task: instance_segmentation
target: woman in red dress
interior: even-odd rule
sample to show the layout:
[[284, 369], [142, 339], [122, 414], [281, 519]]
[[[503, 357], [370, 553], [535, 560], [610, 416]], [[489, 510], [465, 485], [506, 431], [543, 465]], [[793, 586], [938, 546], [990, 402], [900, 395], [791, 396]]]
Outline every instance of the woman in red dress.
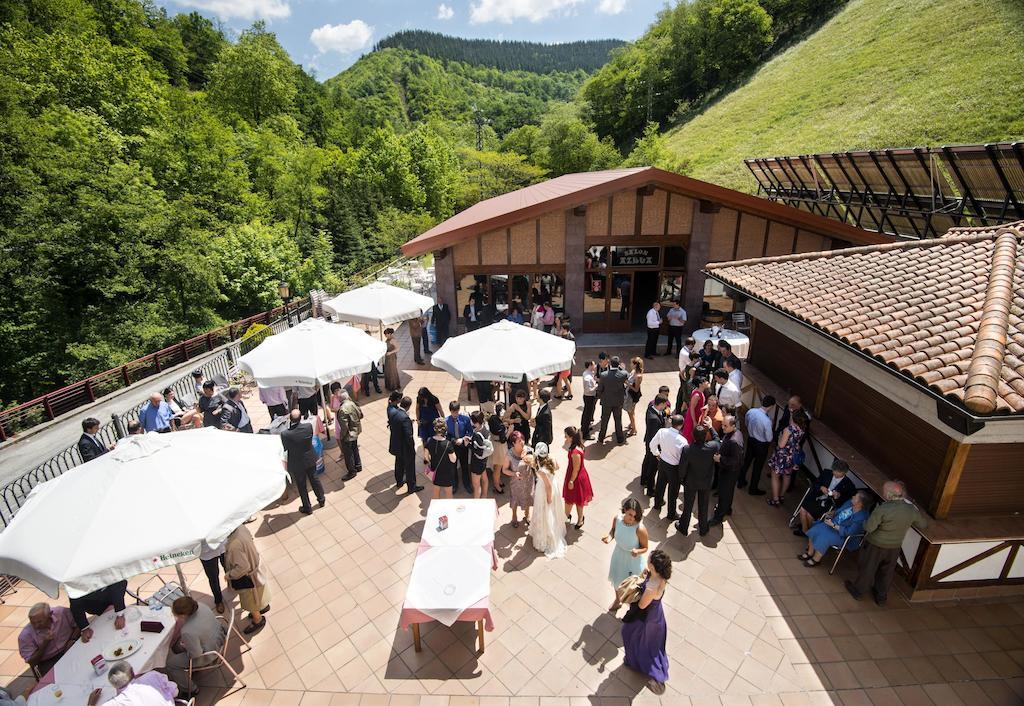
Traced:
[[695, 379], [695, 388], [691, 394], [688, 408], [685, 414], [685, 421], [682, 433], [687, 442], [692, 444], [694, 441], [693, 431], [700, 424], [702, 411], [706, 403], [706, 393], [709, 387], [708, 380], [699, 374]]
[[585, 521], [584, 508], [593, 498], [593, 492], [590, 480], [584, 462], [584, 443], [580, 430], [572, 425], [564, 429], [565, 439], [565, 447], [568, 451], [568, 463], [563, 488], [563, 498], [565, 502], [565, 511], [567, 522], [571, 522], [573, 505], [577, 513], [577, 522], [574, 527], [578, 530], [582, 530]]

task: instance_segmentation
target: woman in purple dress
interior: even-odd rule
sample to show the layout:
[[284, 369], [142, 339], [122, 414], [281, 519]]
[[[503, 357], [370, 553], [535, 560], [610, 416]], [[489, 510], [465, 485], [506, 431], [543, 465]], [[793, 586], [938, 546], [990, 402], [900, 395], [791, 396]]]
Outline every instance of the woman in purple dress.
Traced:
[[624, 617], [621, 633], [625, 651], [625, 665], [649, 677], [649, 687], [656, 693], [662, 693], [668, 678], [668, 659], [666, 651], [667, 624], [662, 604], [662, 599], [671, 575], [672, 563], [668, 555], [659, 548], [650, 554], [641, 589], [641, 596], [638, 602], [630, 605], [630, 609]]

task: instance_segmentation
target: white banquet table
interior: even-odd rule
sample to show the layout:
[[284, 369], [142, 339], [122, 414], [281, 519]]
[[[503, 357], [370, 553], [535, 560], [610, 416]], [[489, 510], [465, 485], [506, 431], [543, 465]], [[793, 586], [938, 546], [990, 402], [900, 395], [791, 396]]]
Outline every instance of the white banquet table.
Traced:
[[[126, 610], [126, 624], [123, 630], [114, 629], [114, 611], [110, 610], [92, 621], [93, 636], [87, 644], [77, 640], [48, 674], [44, 675], [28, 700], [28, 706], [83, 705], [92, 689], [104, 688], [101, 702], [113, 697], [114, 692], [107, 679], [106, 673], [97, 676], [90, 661], [118, 641], [138, 638], [142, 643], [139, 649], [125, 659], [137, 674], [165, 666], [174, 620], [169, 607], [154, 611], [147, 606], [129, 606]], [[140, 627], [143, 620], [160, 622], [165, 626], [161, 633], [142, 632]], [[55, 687], [63, 693], [59, 699], [54, 695]], [[78, 699], [79, 692], [86, 694], [83, 699]], [[112, 661], [108, 660], [108, 668]]]
[[709, 328], [695, 330], [692, 335], [695, 341], [698, 350], [703, 346], [705, 341], [710, 339], [717, 346], [718, 341], [725, 340], [730, 343], [734, 355], [741, 359], [746, 359], [749, 349], [750, 340], [748, 336], [740, 332], [729, 329], [721, 329], [717, 336], [713, 336], [713, 330]]
[[[421, 651], [419, 624], [436, 620], [449, 627], [458, 621], [476, 623], [480, 652], [484, 651], [484, 631], [493, 630], [493, 621], [489, 609], [490, 571], [497, 566], [493, 546], [497, 509], [494, 499], [434, 499], [428, 507], [424, 528], [400, 617], [400, 624], [403, 629], [412, 628], [415, 651]], [[447, 529], [438, 531], [438, 519], [447, 515], [449, 524]]]

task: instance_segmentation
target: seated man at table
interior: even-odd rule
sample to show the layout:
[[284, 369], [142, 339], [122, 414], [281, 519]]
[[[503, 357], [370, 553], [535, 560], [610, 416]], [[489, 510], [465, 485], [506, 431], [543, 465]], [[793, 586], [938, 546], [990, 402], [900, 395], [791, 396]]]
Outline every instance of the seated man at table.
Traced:
[[146, 432], [156, 432], [163, 433], [171, 431], [171, 421], [173, 414], [170, 407], [160, 392], [154, 392], [150, 397], [149, 401], [143, 405], [139, 412], [139, 420]]
[[199, 690], [190, 682], [188, 674], [190, 660], [194, 668], [205, 667], [217, 661], [216, 656], [205, 653], [220, 651], [226, 638], [224, 625], [218, 621], [214, 613], [208, 606], [199, 603], [189, 596], [183, 596], [173, 601], [172, 612], [176, 622], [170, 641], [170, 651], [166, 663], [167, 674], [177, 685], [180, 693], [192, 696]]
[[[126, 661], [119, 661], [111, 665], [107, 673], [107, 679], [117, 692], [114, 697], [104, 702], [113, 706], [173, 706], [175, 697], [178, 693], [177, 686], [170, 682], [165, 675], [155, 671], [150, 671], [136, 676], [130, 664]], [[89, 696], [87, 706], [96, 706], [100, 701], [102, 689], [95, 689]]]
[[122, 581], [97, 590], [80, 597], [70, 599], [70, 610], [75, 623], [81, 632], [82, 641], [87, 642], [92, 638], [93, 631], [85, 614], [100, 615], [112, 606], [116, 613], [114, 624], [115, 629], [120, 630], [124, 628], [125, 594], [127, 586], [127, 581]]
[[30, 666], [37, 669], [39, 675], [46, 675], [56, 663], [77, 639], [80, 631], [76, 625], [70, 610], [61, 606], [53, 607], [46, 603], [37, 603], [29, 610], [29, 624], [22, 629], [18, 639], [19, 654]]

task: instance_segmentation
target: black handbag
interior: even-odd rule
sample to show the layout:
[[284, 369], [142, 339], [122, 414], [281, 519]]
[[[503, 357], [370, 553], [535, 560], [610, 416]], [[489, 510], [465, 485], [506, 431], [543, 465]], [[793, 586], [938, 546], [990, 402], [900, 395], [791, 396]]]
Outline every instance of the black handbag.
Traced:
[[252, 589], [256, 587], [251, 576], [245, 575], [237, 579], [230, 579], [229, 583], [232, 589], [238, 591], [236, 590]]
[[647, 612], [647, 608], [639, 608], [639, 601], [637, 601], [629, 604], [629, 607], [622, 619], [622, 623], [628, 623], [640, 620], [645, 620]]

